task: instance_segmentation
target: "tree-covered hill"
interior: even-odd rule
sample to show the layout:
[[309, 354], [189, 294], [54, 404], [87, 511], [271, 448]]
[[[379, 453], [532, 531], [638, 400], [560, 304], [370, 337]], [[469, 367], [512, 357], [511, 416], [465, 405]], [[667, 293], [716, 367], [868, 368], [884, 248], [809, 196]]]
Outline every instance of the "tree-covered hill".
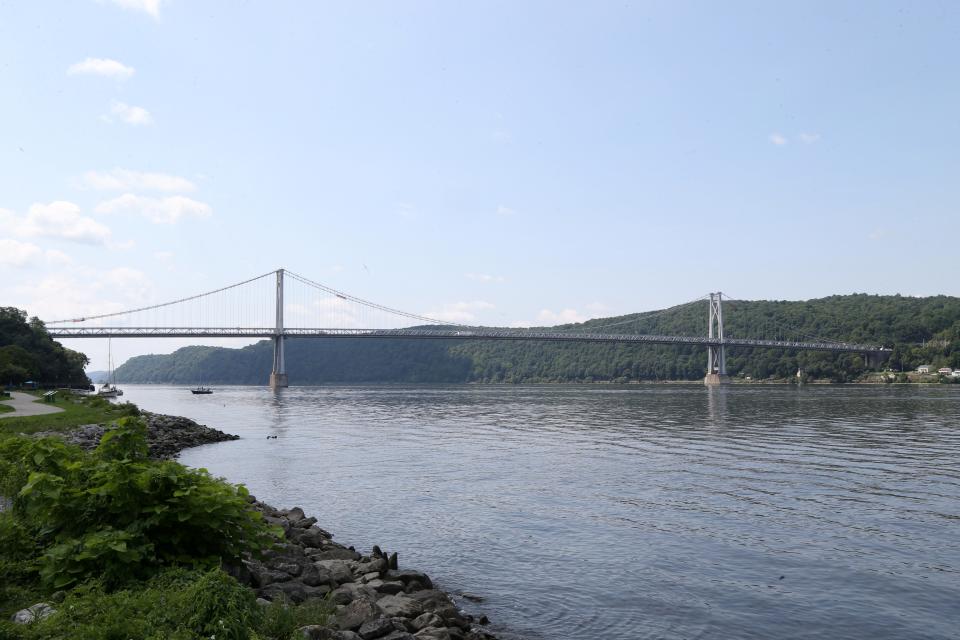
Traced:
[[[290, 339], [287, 343], [287, 366], [291, 381], [298, 385], [337, 382], [560, 382], [582, 381], [693, 380], [704, 377], [707, 358], [703, 348], [612, 344], [378, 339]], [[887, 367], [909, 370], [920, 364], [960, 367], [960, 298], [941, 296], [922, 298], [857, 294], [804, 301], [729, 301], [724, 303], [725, 332], [728, 337], [779, 338], [787, 340], [828, 339], [882, 345], [894, 348]], [[169, 355], [135, 356], [117, 370], [119, 381], [188, 384], [266, 384], [272, 356], [271, 342], [265, 341], [244, 348], [188, 347]], [[762, 378], [792, 376], [800, 367], [811, 377], [841, 381], [852, 380], [865, 371], [861, 355], [742, 348], [727, 350], [729, 374]], [[566, 330], [640, 334], [707, 335], [707, 308], [705, 302], [660, 311], [601, 319], [559, 327]]]
[[18, 384], [30, 380], [46, 385], [86, 385], [90, 383], [83, 369], [89, 362], [84, 354], [64, 348], [61, 344], [52, 340], [42, 322], [36, 318], [28, 320], [25, 312], [12, 307], [0, 307], [0, 384]]

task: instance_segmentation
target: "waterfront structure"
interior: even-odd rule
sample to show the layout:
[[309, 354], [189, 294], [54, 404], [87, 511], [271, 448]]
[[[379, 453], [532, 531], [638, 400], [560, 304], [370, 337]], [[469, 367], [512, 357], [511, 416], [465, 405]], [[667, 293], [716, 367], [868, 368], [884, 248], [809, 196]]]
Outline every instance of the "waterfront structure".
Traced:
[[[707, 369], [704, 382], [710, 386], [727, 382], [726, 349], [739, 347], [862, 353], [869, 367], [890, 354], [889, 350], [881, 346], [822, 340], [801, 340], [732, 338], [723, 334], [723, 293], [709, 293], [707, 336], [688, 336], [615, 333], [577, 325], [547, 329], [504, 328], [454, 325], [429, 317], [407, 312], [356, 297], [283, 269], [279, 269], [226, 287], [169, 302], [109, 314], [46, 322], [52, 338], [114, 338], [127, 337], [210, 338], [270, 338], [273, 342], [273, 360], [269, 381], [272, 388], [283, 388], [289, 384], [285, 363], [284, 343], [286, 338], [368, 338], [508, 340], [684, 345], [701, 346], [707, 348]], [[247, 315], [255, 315], [266, 307], [271, 309], [269, 320], [261, 314], [252, 321]], [[264, 286], [268, 282], [272, 293], [269, 305], [265, 304]], [[286, 289], [291, 281], [301, 288], [292, 297]], [[286, 316], [296, 310], [298, 322], [289, 323]], [[703, 297], [678, 306], [702, 304]], [[398, 323], [407, 325], [397, 328], [375, 328]]]

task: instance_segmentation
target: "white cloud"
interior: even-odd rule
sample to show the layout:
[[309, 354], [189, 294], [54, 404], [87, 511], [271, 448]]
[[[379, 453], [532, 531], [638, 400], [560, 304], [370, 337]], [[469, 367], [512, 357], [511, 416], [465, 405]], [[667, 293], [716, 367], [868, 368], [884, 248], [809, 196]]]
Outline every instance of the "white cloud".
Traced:
[[79, 205], [65, 201], [56, 201], [48, 204], [34, 203], [29, 209], [27, 215], [22, 217], [8, 211], [0, 210], [0, 222], [6, 230], [23, 237], [51, 237], [89, 244], [106, 244], [111, 234], [110, 229], [96, 220], [81, 215]]
[[42, 250], [36, 245], [11, 239], [0, 239], [0, 265], [18, 267], [24, 266], [42, 255]]
[[499, 205], [497, 209], [497, 214], [505, 216], [511, 216], [517, 212], [513, 209], [503, 205]]
[[124, 9], [142, 11], [150, 15], [155, 19], [159, 19], [160, 7], [164, 0], [109, 0], [115, 5]]
[[426, 312], [425, 316], [439, 320], [455, 323], [466, 323], [474, 321], [478, 312], [494, 309], [496, 306], [491, 303], [483, 301], [467, 301], [465, 302], [456, 302], [443, 305], [440, 309]]
[[[132, 106], [120, 101], [112, 101], [110, 111], [111, 115], [119, 118], [123, 122], [136, 126], [153, 124], [153, 119], [149, 111], [141, 107]], [[108, 122], [112, 122], [111, 116], [104, 116], [104, 120]]]
[[48, 321], [69, 318], [84, 317], [120, 311], [141, 305], [148, 301], [152, 288], [148, 279], [141, 271], [128, 267], [120, 267], [104, 271], [86, 266], [47, 275], [38, 281], [24, 283], [15, 289], [16, 295], [24, 301], [17, 304], [29, 309], [30, 313]]
[[543, 326], [548, 326], [562, 324], [580, 323], [588, 319], [588, 317], [579, 313], [576, 309], [568, 308], [557, 312], [547, 309], [542, 309], [538, 314], [537, 319], [537, 323]]
[[131, 77], [135, 72], [134, 68], [109, 58], [95, 58], [89, 57], [82, 61], [71, 65], [67, 71], [68, 75], [96, 75], [115, 78], [121, 80], [125, 80]]
[[583, 313], [573, 308], [567, 308], [556, 311], [549, 309], [540, 309], [535, 320], [523, 320], [514, 322], [509, 325], [515, 327], [552, 326], [566, 324], [580, 323], [593, 318], [609, 315], [609, 307], [603, 303], [596, 302], [586, 305], [587, 312]]
[[82, 184], [87, 187], [98, 190], [145, 190], [175, 192], [190, 192], [196, 190], [196, 185], [188, 179], [178, 176], [162, 173], [135, 171], [120, 168], [116, 168], [108, 172], [88, 171], [82, 176]]
[[137, 213], [158, 224], [172, 224], [184, 217], [208, 217], [212, 212], [211, 207], [205, 203], [181, 196], [174, 196], [163, 198], [153, 198], [133, 195], [128, 193], [111, 200], [101, 202], [96, 206], [95, 211], [102, 214], [125, 213]]
[[769, 141], [775, 145], [780, 146], [786, 145], [789, 141], [781, 134], [776, 132], [769, 135]]
[[811, 144], [815, 143], [820, 140], [821, 136], [820, 134], [816, 133], [801, 132], [798, 136], [799, 140], [805, 144]]
[[158, 251], [154, 253], [154, 257], [158, 260], [162, 262], [168, 262], [174, 257], [174, 253], [169, 251]]
[[497, 276], [486, 274], [468, 273], [464, 275], [467, 278], [474, 281], [486, 283], [500, 282], [504, 282], [505, 279], [501, 276]]

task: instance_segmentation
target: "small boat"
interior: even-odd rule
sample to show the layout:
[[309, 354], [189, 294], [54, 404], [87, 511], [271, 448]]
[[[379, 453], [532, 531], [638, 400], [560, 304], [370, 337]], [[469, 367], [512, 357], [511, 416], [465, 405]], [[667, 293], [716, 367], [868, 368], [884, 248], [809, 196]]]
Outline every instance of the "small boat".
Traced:
[[213, 390], [208, 387], [201, 386], [194, 388], [190, 389], [192, 394], [212, 394]]
[[100, 390], [95, 394], [100, 397], [105, 397], [109, 398], [121, 396], [123, 395], [123, 391], [111, 383], [107, 382], [101, 386]]
[[108, 337], [108, 371], [107, 382], [104, 383], [96, 395], [100, 397], [111, 398], [118, 397], [123, 395], [123, 391], [116, 386], [112, 357], [112, 347], [110, 339]]

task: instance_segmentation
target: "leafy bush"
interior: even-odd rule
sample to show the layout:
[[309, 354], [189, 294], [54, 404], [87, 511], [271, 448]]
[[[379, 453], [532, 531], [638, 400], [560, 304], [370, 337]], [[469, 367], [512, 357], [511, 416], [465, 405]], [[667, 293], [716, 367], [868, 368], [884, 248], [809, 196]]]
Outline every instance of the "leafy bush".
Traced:
[[[14, 497], [11, 516], [36, 542], [34, 559], [42, 582], [49, 588], [60, 589], [81, 583], [94, 576], [101, 577], [106, 587], [115, 588], [132, 579], [149, 577], [165, 566], [215, 567], [222, 562], [236, 562], [244, 551], [257, 552], [272, 544], [278, 534], [248, 503], [246, 489], [211, 477], [205, 470], [193, 470], [173, 461], [148, 461], [143, 420], [127, 416], [106, 432], [95, 452], [85, 453], [54, 438], [36, 440], [13, 438], [0, 443], [0, 492]], [[12, 536], [18, 529], [13, 527], [7, 533]], [[0, 558], [8, 557], [4, 547]]]

